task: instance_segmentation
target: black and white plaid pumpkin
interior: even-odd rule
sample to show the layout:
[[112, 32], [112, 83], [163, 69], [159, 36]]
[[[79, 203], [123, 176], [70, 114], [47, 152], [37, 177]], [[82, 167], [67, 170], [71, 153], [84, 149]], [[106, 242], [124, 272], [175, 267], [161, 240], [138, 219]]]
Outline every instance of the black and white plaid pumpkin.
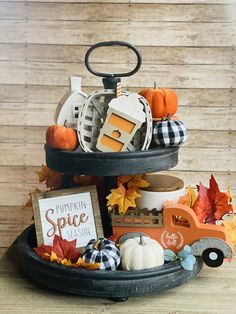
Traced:
[[156, 145], [159, 146], [164, 147], [175, 146], [179, 145], [183, 143], [187, 140], [187, 131], [185, 126], [183, 122], [177, 120], [173, 120], [167, 119], [167, 120], [156, 122], [153, 127], [153, 139]]
[[113, 241], [111, 241], [105, 238], [101, 239], [97, 240], [93, 239], [89, 241], [85, 248], [85, 251], [82, 257], [84, 261], [84, 262], [93, 264], [98, 263], [100, 263], [100, 269], [103, 270], [114, 270], [119, 266], [120, 262], [120, 252]]

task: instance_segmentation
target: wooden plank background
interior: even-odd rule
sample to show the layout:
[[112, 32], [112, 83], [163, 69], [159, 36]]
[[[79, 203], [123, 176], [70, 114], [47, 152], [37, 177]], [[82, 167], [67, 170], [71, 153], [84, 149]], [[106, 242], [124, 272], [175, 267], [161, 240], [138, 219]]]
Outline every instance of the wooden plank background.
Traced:
[[[101, 80], [86, 71], [83, 61], [87, 49], [96, 42], [110, 40], [125, 40], [137, 46], [143, 55], [143, 64], [141, 70], [135, 75], [121, 81], [124, 88], [137, 92], [144, 87], [151, 87], [155, 81], [160, 86], [175, 89], [178, 95], [180, 103], [178, 113], [186, 124], [189, 131], [189, 141], [180, 149], [179, 164], [170, 172], [183, 178], [187, 184], [196, 185], [200, 180], [206, 185], [212, 172], [218, 180], [221, 190], [231, 186], [235, 195], [236, 187], [236, 128], [235, 124], [236, 106], [235, 51], [236, 35], [236, 1], [230, 0], [159, 0], [144, 1], [140, 0], [97, 1], [79, 0], [4, 1], [0, 0], [0, 183], [0, 249], [1, 253], [26, 226], [31, 223], [32, 212], [21, 207], [27, 201], [27, 196], [33, 189], [43, 187], [37, 181], [36, 173], [44, 161], [43, 147], [46, 127], [53, 123], [53, 115], [58, 102], [68, 88], [68, 76], [75, 74], [82, 76], [83, 90], [87, 93], [101, 88]], [[106, 50], [101, 49], [94, 53], [92, 61], [97, 69], [112, 71], [129, 70], [135, 61], [133, 54], [123, 49], [110, 48]]]

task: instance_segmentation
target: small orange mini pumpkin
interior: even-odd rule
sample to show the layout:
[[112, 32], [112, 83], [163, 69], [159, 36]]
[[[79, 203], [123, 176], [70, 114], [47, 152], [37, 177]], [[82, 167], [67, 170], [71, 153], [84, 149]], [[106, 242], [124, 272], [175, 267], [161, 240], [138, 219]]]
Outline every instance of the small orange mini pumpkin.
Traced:
[[139, 94], [145, 98], [148, 102], [149, 103], [153, 118], [162, 118], [167, 117], [168, 114], [173, 115], [176, 113], [178, 106], [178, 99], [176, 94], [173, 90], [162, 88], [155, 88], [151, 89], [145, 89], [139, 92]]
[[76, 149], [78, 145], [78, 141], [77, 132], [72, 128], [67, 128], [61, 125], [51, 125], [53, 126], [49, 126], [46, 132], [46, 141], [48, 145], [54, 148], [66, 150], [72, 150]]

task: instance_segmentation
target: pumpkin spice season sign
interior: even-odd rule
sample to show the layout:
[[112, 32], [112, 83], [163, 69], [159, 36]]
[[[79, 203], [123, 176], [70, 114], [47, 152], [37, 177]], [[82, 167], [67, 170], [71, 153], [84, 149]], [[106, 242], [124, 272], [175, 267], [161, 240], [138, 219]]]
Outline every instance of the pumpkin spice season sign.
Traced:
[[96, 188], [94, 185], [89, 187], [81, 187], [72, 189], [44, 192], [46, 193], [34, 193], [32, 197], [36, 232], [38, 245], [44, 244], [47, 245], [52, 245], [55, 234], [56, 234], [69, 241], [76, 239], [77, 241], [77, 247], [83, 247], [92, 239], [96, 239], [99, 237], [103, 237], [103, 233], [99, 208], [98, 203]]

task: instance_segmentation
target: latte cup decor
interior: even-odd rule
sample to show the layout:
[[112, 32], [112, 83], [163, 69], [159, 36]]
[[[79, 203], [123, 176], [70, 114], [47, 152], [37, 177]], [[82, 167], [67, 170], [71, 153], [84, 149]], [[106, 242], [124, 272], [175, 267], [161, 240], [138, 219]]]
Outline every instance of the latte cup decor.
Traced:
[[141, 195], [141, 197], [137, 199], [136, 203], [138, 208], [146, 208], [149, 210], [155, 208], [159, 211], [162, 211], [165, 201], [169, 200], [175, 202], [177, 202], [180, 196], [185, 196], [186, 192], [184, 185], [184, 181], [178, 177], [161, 174], [148, 174], [144, 177], [150, 184], [150, 186], [140, 189], [139, 192]]

